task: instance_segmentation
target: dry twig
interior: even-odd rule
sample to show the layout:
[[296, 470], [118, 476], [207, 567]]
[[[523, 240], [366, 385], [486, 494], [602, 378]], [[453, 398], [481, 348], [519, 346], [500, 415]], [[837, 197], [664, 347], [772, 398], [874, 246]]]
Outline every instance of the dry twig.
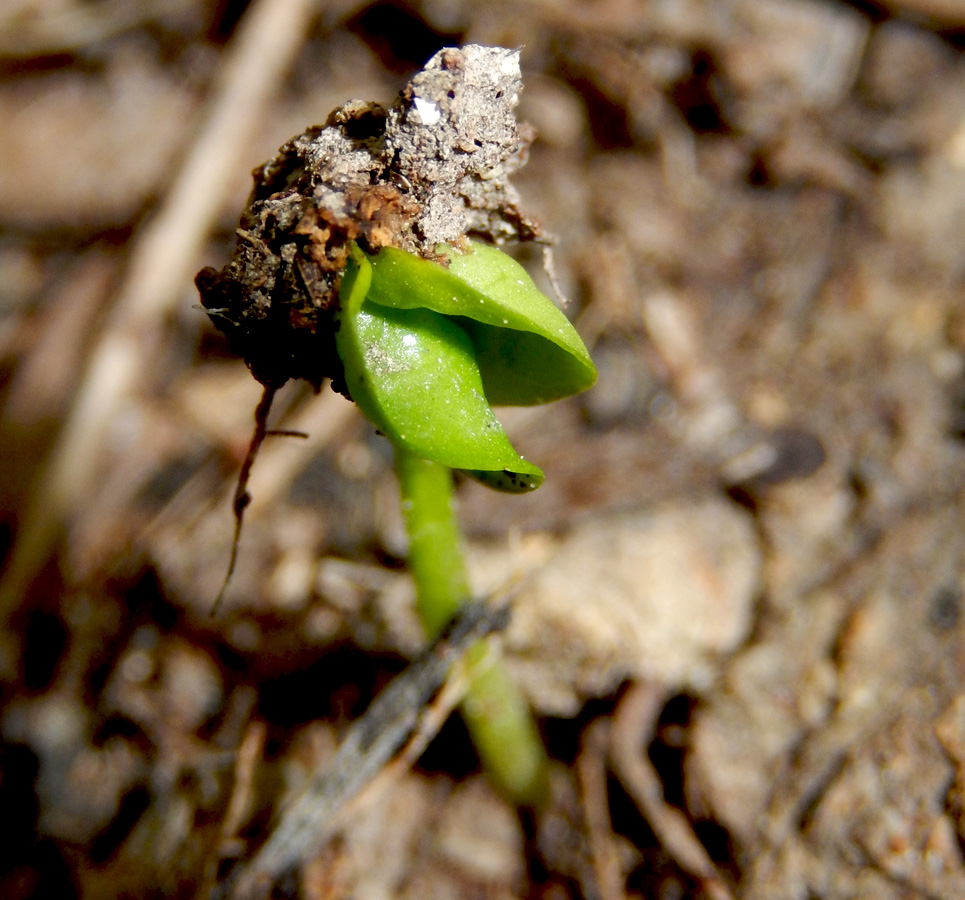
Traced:
[[344, 823], [343, 810], [378, 774], [401, 745], [416, 733], [406, 758], [417, 751], [421, 743], [437, 721], [434, 714], [429, 725], [418, 726], [424, 707], [445, 681], [453, 665], [465, 649], [495, 629], [505, 627], [506, 609], [494, 611], [479, 601], [464, 606], [451, 627], [424, 656], [415, 662], [382, 691], [347, 734], [329, 768], [314, 775], [300, 794], [287, 805], [268, 840], [236, 877], [229, 891], [233, 900], [253, 900], [265, 896], [278, 878], [309, 858]]
[[584, 812], [594, 869], [600, 894], [603, 900], [625, 900], [624, 877], [614, 844], [614, 836], [608, 809], [606, 777], [606, 764], [607, 746], [610, 742], [608, 721], [599, 720], [590, 724], [584, 735], [582, 751], [577, 761], [577, 771], [582, 789]]
[[617, 708], [611, 733], [610, 755], [616, 774], [653, 830], [663, 847], [684, 871], [698, 878], [711, 900], [732, 900], [732, 894], [723, 882], [707, 852], [694, 833], [690, 823], [683, 814], [666, 803], [661, 782], [647, 755], [646, 749], [653, 737], [655, 726], [665, 699], [664, 692], [657, 686], [639, 683], [630, 688]]
[[[196, 138], [157, 215], [144, 228], [134, 246], [127, 274], [80, 384], [61, 433], [23, 519], [0, 591], [0, 623], [8, 621], [56, 542], [64, 522], [73, 516], [97, 482], [106, 434], [112, 422], [142, 378], [145, 362], [156, 355], [159, 335], [191, 280], [200, 248], [214, 224], [244, 148], [260, 122], [262, 110], [273, 95], [303, 41], [316, 0], [257, 0], [249, 9], [227, 53]], [[0, 669], [12, 670], [17, 652], [8, 647], [0, 660]]]

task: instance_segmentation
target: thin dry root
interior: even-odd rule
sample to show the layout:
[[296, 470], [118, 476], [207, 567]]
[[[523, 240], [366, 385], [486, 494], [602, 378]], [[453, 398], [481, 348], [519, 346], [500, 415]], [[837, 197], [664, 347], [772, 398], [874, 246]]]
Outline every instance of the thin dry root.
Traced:
[[621, 869], [609, 814], [607, 798], [606, 767], [607, 748], [610, 743], [610, 728], [607, 720], [596, 720], [585, 731], [581, 753], [577, 762], [577, 770], [583, 797], [584, 814], [587, 826], [588, 838], [599, 892], [603, 900], [625, 900], [625, 874]]
[[610, 756], [615, 773], [651, 827], [663, 847], [685, 872], [699, 879], [706, 894], [713, 900], [733, 900], [733, 896], [721, 878], [707, 852], [696, 836], [688, 819], [679, 811], [666, 803], [661, 782], [647, 755], [646, 749], [653, 738], [656, 724], [665, 699], [664, 691], [658, 686], [639, 683], [630, 688], [616, 710], [610, 737]]

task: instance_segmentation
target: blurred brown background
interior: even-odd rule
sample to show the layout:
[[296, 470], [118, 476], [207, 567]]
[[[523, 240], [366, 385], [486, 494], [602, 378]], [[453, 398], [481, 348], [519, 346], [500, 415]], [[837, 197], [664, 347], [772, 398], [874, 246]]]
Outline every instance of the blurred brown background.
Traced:
[[[553, 805], [534, 821], [520, 820], [487, 786], [459, 721], [449, 722], [425, 756], [274, 894], [296, 897], [711, 897], [925, 898], [965, 896], [965, 532], [965, 4], [952, 0], [851, 3], [815, 0], [589, 0], [459, 2], [7, 0], [0, 9], [0, 529], [4, 549], [0, 801], [9, 834], [0, 847], [0, 892], [6, 897], [214, 897], [225, 873], [265, 837], [273, 809], [329, 759], [342, 731], [423, 645], [413, 612], [389, 448], [340, 396], [289, 384], [276, 403], [271, 426], [306, 431], [308, 439], [271, 438], [255, 465], [237, 573], [220, 616], [209, 617], [231, 550], [231, 496], [261, 390], [196, 306], [195, 271], [227, 262], [254, 165], [348, 98], [388, 101], [437, 48], [471, 42], [521, 48], [525, 90], [518, 110], [540, 133], [517, 183], [527, 207], [556, 238], [555, 267], [570, 314], [594, 355], [601, 379], [588, 395], [545, 408], [500, 413], [515, 444], [547, 471], [546, 485], [528, 497], [506, 497], [466, 483], [459, 496], [481, 593], [526, 574], [506, 643], [509, 660], [536, 707], [556, 766]], [[632, 786], [637, 763], [670, 805], [648, 810]], [[520, 256], [548, 291], [538, 253]], [[650, 696], [649, 714], [629, 701]]]

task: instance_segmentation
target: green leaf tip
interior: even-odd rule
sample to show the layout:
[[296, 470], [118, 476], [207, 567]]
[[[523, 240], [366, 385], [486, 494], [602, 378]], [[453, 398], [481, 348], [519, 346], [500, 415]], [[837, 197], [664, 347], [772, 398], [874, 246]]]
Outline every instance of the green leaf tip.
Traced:
[[463, 255], [448, 247], [449, 268], [390, 247], [370, 256], [356, 249], [342, 279], [336, 345], [344, 367], [347, 390], [361, 410], [397, 447], [463, 472], [491, 488], [518, 493], [531, 491], [543, 483], [543, 472], [516, 453], [490, 405], [533, 405], [567, 396], [591, 386], [597, 373], [578, 334], [558, 309], [538, 289], [521, 266], [496, 248], [473, 242], [472, 252]]

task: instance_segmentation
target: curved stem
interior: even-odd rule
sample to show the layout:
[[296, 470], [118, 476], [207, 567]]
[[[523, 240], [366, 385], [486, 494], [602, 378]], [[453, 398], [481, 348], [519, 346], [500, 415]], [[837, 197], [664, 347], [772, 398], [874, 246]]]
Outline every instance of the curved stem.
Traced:
[[[417, 588], [417, 607], [427, 636], [434, 637], [470, 595], [462, 535], [456, 515], [452, 473], [447, 467], [414, 455], [396, 445], [396, 468], [402, 499], [402, 507], [410, 542], [408, 564]], [[523, 805], [537, 805], [545, 798], [548, 785], [546, 753], [528, 705], [502, 663], [496, 643], [481, 642], [470, 649], [467, 660], [468, 688], [461, 710], [484, 766], [500, 791], [511, 801]]]

